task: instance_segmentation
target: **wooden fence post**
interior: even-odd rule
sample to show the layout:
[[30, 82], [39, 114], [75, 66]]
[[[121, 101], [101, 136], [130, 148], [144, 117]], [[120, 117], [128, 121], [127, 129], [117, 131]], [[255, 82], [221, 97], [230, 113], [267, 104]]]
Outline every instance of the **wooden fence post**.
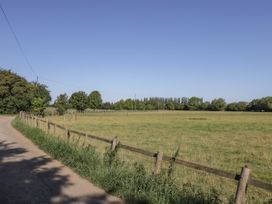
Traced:
[[117, 139], [117, 137], [116, 137], [112, 140], [111, 147], [111, 151], [115, 151], [116, 148], [119, 142]]
[[246, 198], [247, 184], [250, 174], [250, 169], [249, 169], [246, 164], [242, 169], [241, 172], [237, 187], [237, 189], [235, 197], [235, 204], [245, 204], [246, 202]]
[[55, 136], [56, 132], [56, 124], [54, 122], [53, 127], [53, 133]]
[[86, 132], [85, 135], [82, 145], [84, 148], [85, 144], [86, 140], [87, 140], [88, 134]]
[[78, 147], [79, 141], [81, 137], [82, 136], [78, 135], [78, 139], [76, 140], [76, 144]]
[[179, 156], [180, 148], [181, 144], [180, 143], [177, 149], [170, 162], [170, 164], [168, 168], [168, 177], [169, 177], [173, 174], [175, 162], [178, 156]]
[[70, 141], [70, 137], [71, 135], [69, 130], [67, 128], [67, 133], [68, 143]]
[[38, 119], [35, 115], [35, 128], [38, 128], [39, 127], [38, 120]]
[[158, 152], [156, 155], [155, 161], [153, 169], [153, 174], [156, 175], [160, 173], [162, 161], [163, 156], [163, 152]]
[[68, 127], [64, 126], [64, 135], [66, 139], [67, 137], [68, 141], [69, 143], [70, 137], [70, 131], [66, 128]]
[[67, 136], [67, 130], [66, 126], [63, 125], [64, 129], [64, 138], [68, 137]]
[[51, 133], [50, 132], [50, 124], [48, 118], [46, 121], [47, 130], [47, 134]]
[[23, 112], [22, 115], [22, 119], [25, 123], [25, 112]]

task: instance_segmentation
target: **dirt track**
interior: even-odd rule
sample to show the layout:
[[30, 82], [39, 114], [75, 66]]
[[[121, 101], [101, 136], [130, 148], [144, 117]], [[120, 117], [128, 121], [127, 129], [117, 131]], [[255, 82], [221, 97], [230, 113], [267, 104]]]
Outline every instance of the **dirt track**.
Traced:
[[12, 117], [0, 116], [0, 204], [31, 203], [37, 203], [41, 204], [46, 203], [80, 203], [103, 204], [117, 204], [121, 203], [120, 199], [107, 194], [102, 190], [80, 177], [67, 167], [55, 160], [51, 158], [37, 147], [29, 140], [11, 126]]

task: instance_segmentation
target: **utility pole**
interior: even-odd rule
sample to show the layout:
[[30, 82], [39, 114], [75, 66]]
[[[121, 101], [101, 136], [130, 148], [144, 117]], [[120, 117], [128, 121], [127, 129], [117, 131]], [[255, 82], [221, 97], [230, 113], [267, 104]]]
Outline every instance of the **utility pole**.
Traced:
[[36, 82], [35, 85], [37, 89], [38, 83], [38, 75], [36, 78]]

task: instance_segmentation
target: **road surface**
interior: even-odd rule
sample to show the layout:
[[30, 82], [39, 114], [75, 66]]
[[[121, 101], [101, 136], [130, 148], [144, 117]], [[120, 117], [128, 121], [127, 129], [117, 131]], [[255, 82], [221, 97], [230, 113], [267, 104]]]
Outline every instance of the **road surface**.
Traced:
[[25, 137], [11, 126], [12, 117], [6, 116], [0, 116], [0, 204], [12, 204], [21, 203], [25, 204], [29, 203], [33, 204], [62, 203], [74, 203], [83, 204], [87, 203], [94, 204], [117, 204], [122, 203], [120, 199], [106, 194], [105, 192], [79, 176], [70, 169], [62, 164], [58, 161], [54, 160]]

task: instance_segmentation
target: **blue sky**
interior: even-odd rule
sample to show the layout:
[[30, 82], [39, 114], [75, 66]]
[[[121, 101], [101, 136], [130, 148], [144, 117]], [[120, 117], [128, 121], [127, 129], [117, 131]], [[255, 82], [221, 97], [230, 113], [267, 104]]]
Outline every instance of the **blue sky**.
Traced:
[[[82, 90], [88, 93], [93, 90], [99, 90], [102, 94], [104, 100], [115, 101], [121, 98], [136, 97], [162, 96], [166, 97], [199, 96], [207, 100], [219, 97], [225, 98], [228, 102], [243, 100], [249, 101], [254, 98], [271, 95], [272, 77], [272, 1], [268, 0], [258, 1], [247, 0], [243, 1], [232, 0], [224, 1], [180, 1], [141, 0], [129, 1], [87, 1], [79, 0], [75, 1], [53, 0], [42, 1], [30, 0], [0, 0], [28, 58], [39, 77], [40, 82], [48, 85], [54, 99], [59, 94], [65, 92], [69, 94], [75, 91]], [[30, 80], [35, 80], [36, 76], [30, 70], [20, 52], [2, 14], [0, 14], [0, 66], [14, 71]]]

